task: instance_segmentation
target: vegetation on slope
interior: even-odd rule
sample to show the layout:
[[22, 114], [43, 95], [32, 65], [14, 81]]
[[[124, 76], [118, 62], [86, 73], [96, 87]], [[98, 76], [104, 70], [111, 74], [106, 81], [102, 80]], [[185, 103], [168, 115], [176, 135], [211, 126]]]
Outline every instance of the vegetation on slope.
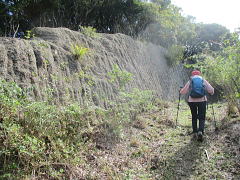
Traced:
[[83, 166], [84, 171], [90, 171], [86, 156], [88, 156], [90, 150], [103, 149], [108, 149], [114, 146], [121, 138], [123, 129], [136, 121], [136, 117], [139, 113], [156, 109], [153, 103], [153, 96], [151, 91], [143, 91], [136, 89], [129, 91], [125, 91], [124, 85], [132, 79], [124, 77], [130, 77], [130, 73], [121, 70], [118, 68], [109, 73], [112, 79], [119, 80], [121, 89], [119, 92], [119, 100], [115, 102], [108, 102], [111, 107], [107, 109], [103, 109], [99, 107], [81, 106], [78, 104], [70, 104], [60, 107], [56, 105], [52, 105], [52, 93], [50, 93], [47, 101], [39, 102], [29, 100], [28, 95], [28, 91], [20, 88], [13, 82], [0, 81], [0, 88], [1, 110], [0, 114], [1, 120], [0, 144], [1, 148], [0, 155], [0, 177], [10, 179], [19, 178], [58, 178], [70, 178], [69, 174], [73, 167]]
[[[217, 92], [223, 94], [222, 98], [226, 98], [227, 104], [214, 104], [215, 114], [208, 115], [208, 124], [205, 141], [201, 143], [192, 140], [189, 134], [191, 128], [189, 118], [189, 111], [185, 105], [181, 105], [178, 129], [174, 128], [176, 105], [159, 101], [153, 96], [153, 92], [136, 89], [125, 91], [125, 84], [131, 80], [132, 76], [128, 72], [122, 71], [117, 66], [108, 74], [111, 82], [119, 85], [119, 99], [115, 102], [109, 102], [109, 108], [103, 109], [98, 107], [82, 106], [78, 104], [70, 104], [60, 107], [52, 105], [50, 96], [49, 101], [37, 102], [28, 99], [28, 92], [22, 89], [13, 83], [1, 80], [0, 89], [0, 179], [7, 179], [162, 179], [174, 179], [178, 178], [197, 179], [240, 179], [239, 138], [239, 79], [239, 53], [240, 49], [239, 36], [235, 34], [230, 34], [226, 28], [216, 24], [194, 24], [194, 18], [181, 16], [180, 9], [174, 6], [167, 0], [155, 0], [151, 3], [146, 3], [139, 0], [129, 0], [77, 1], [55, 0], [50, 2], [43, 0], [26, 0], [20, 1], [6, 0], [0, 2], [0, 32], [1, 36], [23, 37], [20, 32], [24, 33], [27, 40], [33, 36], [29, 30], [34, 26], [65, 27], [84, 32], [90, 36], [96, 36], [95, 27], [98, 32], [113, 33], [120, 32], [161, 45], [169, 49], [168, 57], [170, 64], [175, 64], [174, 60], [183, 61], [187, 67], [198, 67], [216, 88]], [[75, 55], [79, 58], [87, 53], [87, 49], [75, 47]], [[217, 124], [217, 132], [215, 128], [212, 124]]]
[[239, 52], [240, 50], [240, 44], [239, 35], [233, 34], [228, 37], [223, 38], [219, 45], [219, 51], [213, 51], [207, 46], [202, 53], [195, 56], [196, 62], [197, 63], [190, 65], [194, 67], [201, 69], [203, 73], [212, 83], [215, 87], [218, 94], [219, 93], [221, 97], [227, 100], [230, 113], [240, 112], [240, 104], [239, 100], [240, 94], [240, 90], [239, 86], [240, 82], [240, 66], [239, 68], [240, 60]]
[[[141, 93], [136, 96], [136, 92], [131, 96], [127, 96], [130, 100], [107, 110], [90, 107], [81, 107], [76, 104], [72, 104], [61, 108], [51, 105], [46, 102], [32, 102], [27, 100], [22, 90], [13, 83], [1, 82], [1, 94], [0, 153], [0, 179], [173, 179], [178, 178], [201, 179], [236, 179], [240, 178], [239, 149], [239, 140], [240, 118], [228, 119], [225, 104], [217, 104], [213, 106], [215, 113], [208, 110], [207, 119], [206, 136], [203, 144], [190, 138], [191, 127], [190, 114], [188, 107], [182, 101], [181, 103], [177, 128], [175, 128], [176, 104], [167, 103], [157, 100], [139, 99]], [[129, 105], [140, 101], [139, 107], [130, 110], [138, 110], [135, 116], [131, 116]], [[218, 131], [215, 132], [214, 119], [217, 123]]]

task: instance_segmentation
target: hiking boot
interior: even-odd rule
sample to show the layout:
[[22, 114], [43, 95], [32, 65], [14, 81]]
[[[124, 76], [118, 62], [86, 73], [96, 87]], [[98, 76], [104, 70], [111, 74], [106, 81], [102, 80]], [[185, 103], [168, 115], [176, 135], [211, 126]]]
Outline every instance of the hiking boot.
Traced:
[[197, 133], [192, 133], [191, 141], [192, 140], [197, 140], [197, 136], [198, 138]]
[[202, 142], [203, 140], [203, 134], [200, 130], [197, 135], [198, 135], [198, 141]]
[[196, 139], [198, 137], [197, 134], [198, 133], [193, 133], [193, 139]]

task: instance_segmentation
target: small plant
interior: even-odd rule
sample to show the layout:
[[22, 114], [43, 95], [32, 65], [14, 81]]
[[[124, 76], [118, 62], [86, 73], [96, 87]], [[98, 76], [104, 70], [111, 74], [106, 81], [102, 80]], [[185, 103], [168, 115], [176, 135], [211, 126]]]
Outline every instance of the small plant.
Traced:
[[59, 78], [57, 75], [53, 74], [52, 74], [49, 76], [53, 79], [52, 80], [56, 81], [60, 79]]
[[71, 48], [73, 54], [76, 58], [76, 59], [80, 61], [84, 56], [89, 53], [89, 48], [86, 48], [82, 46], [76, 45], [72, 45]]
[[138, 139], [136, 138], [132, 138], [130, 142], [130, 146], [133, 147], [139, 147], [140, 145], [140, 143]]
[[54, 97], [54, 89], [49, 87], [50, 88], [46, 88], [44, 91], [45, 94], [47, 98], [47, 100], [49, 103], [53, 101]]
[[139, 89], [135, 88], [130, 92], [121, 92], [120, 95], [122, 99], [126, 100], [133, 109], [142, 112], [149, 110], [151, 110], [153, 107], [153, 92], [149, 90], [141, 90]]
[[43, 63], [45, 68], [46, 68], [50, 65], [49, 60], [45, 59], [44, 58]]
[[68, 65], [68, 62], [63, 62], [59, 64], [61, 65], [60, 66], [61, 70], [65, 70]]
[[94, 79], [94, 77], [81, 70], [80, 72], [75, 75], [77, 76], [81, 79], [86, 81], [89, 86], [93, 86], [95, 84]]
[[69, 77], [64, 77], [64, 81], [68, 83], [72, 82], [71, 81], [71, 78]]
[[79, 29], [84, 35], [95, 38], [98, 37], [99, 37], [99, 36], [96, 31], [96, 28], [94, 28], [90, 26], [85, 27], [81, 26], [79, 26]]
[[132, 76], [133, 78], [133, 74], [126, 71], [120, 69], [118, 65], [115, 64], [113, 67], [113, 70], [110, 72], [108, 72], [108, 76], [110, 77], [110, 82], [114, 83], [115, 81], [115, 83], [118, 82], [120, 87], [120, 89], [124, 88], [125, 85], [133, 79]]
[[31, 30], [27, 30], [26, 32], [26, 36], [25, 34], [24, 38], [29, 40], [30, 39], [34, 37], [35, 37], [35, 35]]
[[34, 77], [37, 77], [39, 75], [35, 72], [33, 72], [30, 74]]
[[41, 42], [37, 44], [41, 47], [43, 47], [47, 48], [48, 46], [48, 44], [43, 42]]

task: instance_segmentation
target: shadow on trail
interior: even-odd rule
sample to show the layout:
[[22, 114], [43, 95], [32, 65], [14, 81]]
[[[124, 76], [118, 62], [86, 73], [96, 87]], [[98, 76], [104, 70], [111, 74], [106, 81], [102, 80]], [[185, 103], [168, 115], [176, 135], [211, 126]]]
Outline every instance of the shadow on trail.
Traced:
[[175, 152], [174, 155], [167, 158], [164, 163], [166, 165], [163, 167], [161, 167], [160, 174], [160, 178], [158, 179], [191, 179], [192, 176], [199, 173], [196, 168], [198, 163], [200, 163], [204, 158], [207, 159], [207, 157], [205, 151], [209, 145], [209, 143], [205, 138], [205, 141], [201, 143], [195, 140], [193, 140], [189, 141], [189, 143], [185, 145]]
[[188, 179], [240, 179], [240, 152], [240, 140], [239, 136], [240, 130], [240, 119], [236, 120], [225, 124], [225, 125], [220, 127], [218, 131], [214, 131], [214, 128], [210, 124], [206, 133], [204, 141], [202, 143], [195, 140], [189, 140], [190, 137], [186, 134], [185, 136], [179, 137], [178, 142], [173, 142], [165, 144], [163, 148], [168, 151], [160, 154], [161, 160], [161, 165], [156, 172], [158, 177], [157, 179], [169, 180]]

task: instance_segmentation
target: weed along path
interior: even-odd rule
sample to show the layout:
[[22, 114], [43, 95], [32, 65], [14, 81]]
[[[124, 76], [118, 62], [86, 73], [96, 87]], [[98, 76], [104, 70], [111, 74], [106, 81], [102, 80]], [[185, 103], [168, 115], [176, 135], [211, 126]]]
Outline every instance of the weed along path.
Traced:
[[[237, 115], [232, 118], [226, 118], [226, 104], [214, 104], [214, 108], [215, 112], [214, 117], [210, 108], [208, 109], [204, 141], [199, 142], [191, 138], [191, 117], [189, 109], [185, 103], [181, 102], [178, 119], [178, 127], [175, 126], [177, 111], [177, 103], [167, 103], [159, 100], [154, 103], [157, 106], [152, 106], [146, 111], [139, 113], [130, 121], [130, 118], [123, 119], [125, 114], [121, 114], [120, 119], [113, 116], [114, 111], [108, 112], [99, 109], [95, 110], [90, 109], [81, 112], [81, 116], [78, 116], [78, 106], [71, 106], [65, 111], [60, 111], [62, 117], [68, 120], [59, 125], [58, 123], [60, 119], [54, 119], [57, 115], [57, 108], [41, 103], [36, 103], [24, 107], [29, 108], [24, 119], [19, 116], [15, 119], [5, 119], [0, 126], [0, 146], [1, 144], [0, 154], [4, 161], [0, 161], [0, 179], [39, 179], [43, 180], [54, 179], [60, 180], [64, 179], [75, 180], [139, 180], [178, 180], [227, 179], [240, 180], [240, 119]], [[41, 141], [36, 138], [40, 133], [39, 128], [43, 131], [44, 135], [49, 132], [45, 142]], [[215, 116], [218, 131], [215, 131], [214, 118]], [[58, 133], [63, 132], [63, 136], [59, 135], [55, 140], [54, 138]], [[32, 127], [20, 130], [22, 124], [25, 127]], [[84, 118], [79, 125], [79, 117]], [[43, 115], [38, 114], [34, 113], [40, 111]], [[34, 132], [29, 132], [31, 128], [35, 130]], [[74, 115], [68, 118], [71, 112]], [[101, 120], [98, 124], [97, 117]], [[118, 122], [125, 120], [123, 124]], [[17, 152], [19, 152], [19, 158], [17, 158]], [[42, 119], [36, 120], [38, 116]], [[56, 128], [58, 124], [61, 128]], [[63, 116], [65, 112], [67, 116]], [[82, 122], [90, 122], [85, 124]], [[51, 111], [55, 113], [48, 113]]]
[[[228, 125], [224, 126], [219, 127], [219, 131], [215, 131], [212, 115], [209, 108], [207, 115], [206, 129], [204, 141], [200, 142], [193, 140], [190, 134], [191, 130], [191, 117], [190, 112], [186, 104], [182, 103], [179, 114], [179, 124], [177, 128], [174, 128], [174, 123], [176, 116], [176, 105], [170, 105], [160, 112], [147, 113], [138, 117], [131, 127], [127, 129], [123, 136], [125, 140], [110, 151], [101, 151], [95, 171], [99, 171], [99, 165], [101, 164], [102, 169], [100, 173], [102, 179], [115, 179], [138, 180], [143, 179], [147, 180], [160, 179], [194, 179], [240, 179], [240, 160], [239, 153], [240, 147], [239, 142], [240, 122], [238, 118], [229, 120]], [[218, 113], [223, 114], [224, 107], [218, 105], [214, 105], [216, 110], [216, 119], [222, 118]], [[217, 123], [220, 126], [220, 122]]]
[[[162, 142], [160, 146], [155, 151], [153, 147], [155, 159], [151, 159], [153, 163], [151, 168], [153, 171], [154, 179], [240, 179], [240, 164], [239, 151], [240, 145], [239, 132], [236, 127], [240, 128], [239, 123], [240, 125], [239, 119], [231, 120], [235, 123], [231, 125], [223, 127], [217, 132], [215, 131], [212, 111], [208, 109], [206, 125], [206, 134], [203, 142], [199, 142], [192, 138], [190, 134], [192, 130], [191, 125], [191, 117], [190, 112], [186, 104], [182, 103], [179, 114], [179, 124], [176, 129], [168, 126], [162, 127], [164, 132], [158, 141]], [[176, 115], [174, 107], [169, 107], [168, 112], [168, 117], [173, 117]], [[215, 108], [217, 113], [224, 114], [224, 107], [216, 106]], [[219, 114], [215, 114], [217, 120], [221, 118]], [[218, 126], [220, 126], [220, 122], [218, 122]], [[235, 128], [235, 130], [231, 130]]]

